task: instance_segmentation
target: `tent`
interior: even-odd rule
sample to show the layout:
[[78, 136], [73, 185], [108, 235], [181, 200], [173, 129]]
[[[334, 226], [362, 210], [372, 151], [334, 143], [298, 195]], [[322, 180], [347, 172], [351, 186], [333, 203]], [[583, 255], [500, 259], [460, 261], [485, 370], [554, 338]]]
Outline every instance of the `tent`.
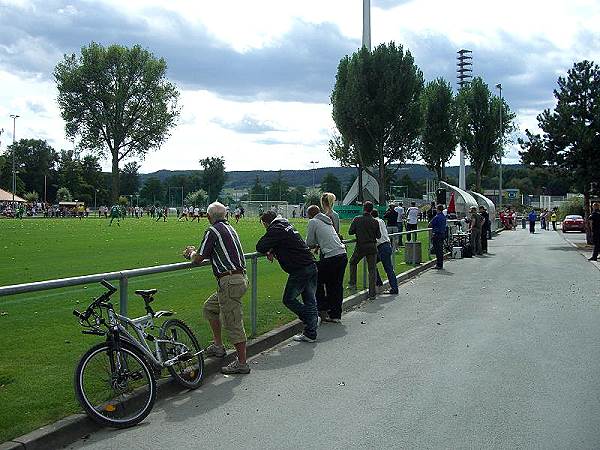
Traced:
[[[378, 181], [365, 171], [363, 170], [362, 176], [363, 184], [363, 197], [365, 201], [371, 201], [376, 203], [380, 203], [376, 200], [379, 198], [379, 185]], [[348, 192], [343, 200], [342, 205], [349, 205], [355, 200], [359, 197], [358, 179], [356, 179]]]
[[[13, 200], [13, 194], [10, 192], [0, 189], [0, 202], [12, 202]], [[26, 203], [26, 200], [16, 195], [14, 195], [14, 201], [20, 203]]]

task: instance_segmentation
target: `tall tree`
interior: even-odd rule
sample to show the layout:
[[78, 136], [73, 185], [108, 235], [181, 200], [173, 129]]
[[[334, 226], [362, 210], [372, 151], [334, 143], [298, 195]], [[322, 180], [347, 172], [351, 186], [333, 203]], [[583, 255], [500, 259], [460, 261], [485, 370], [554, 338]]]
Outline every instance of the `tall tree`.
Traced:
[[208, 193], [208, 201], [211, 202], [216, 200], [221, 192], [226, 180], [225, 165], [225, 161], [223, 157], [208, 157], [200, 160], [200, 163], [203, 168], [202, 181], [202, 189]]
[[157, 204], [162, 202], [165, 193], [165, 189], [159, 178], [155, 177], [151, 177], [146, 180], [140, 191], [140, 197], [142, 198], [142, 202], [146, 204]]
[[[379, 202], [385, 202], [386, 181], [389, 173], [386, 169], [394, 163], [400, 163], [414, 156], [420, 141], [420, 130], [422, 119], [420, 108], [420, 96], [423, 86], [423, 75], [414, 62], [412, 55], [401, 46], [391, 42], [377, 46], [372, 52], [364, 46], [350, 57], [343, 58], [338, 66], [335, 85], [331, 97], [333, 109], [333, 118], [338, 129], [346, 141], [356, 149], [362, 167], [379, 181]], [[371, 165], [377, 166], [376, 171], [370, 169]]]
[[125, 164], [120, 174], [121, 179], [120, 184], [120, 193], [123, 195], [131, 195], [137, 193], [140, 187], [140, 183], [139, 168], [142, 166], [137, 162], [133, 161]]
[[11, 190], [12, 180], [12, 165], [13, 151], [15, 158], [15, 165], [17, 173], [17, 186], [23, 188], [17, 193], [22, 193], [26, 190], [40, 192], [44, 193], [44, 177], [47, 177], [46, 184], [52, 184], [56, 183], [56, 166], [58, 159], [58, 154], [45, 140], [33, 139], [22, 139], [7, 147], [5, 155], [7, 163], [0, 169], [2, 172], [1, 179], [6, 183], [2, 186]]
[[329, 192], [334, 193], [339, 200], [344, 200], [341, 198], [342, 194], [342, 185], [339, 179], [332, 173], [326, 173], [321, 182], [321, 190], [324, 192]]
[[287, 201], [289, 192], [289, 184], [282, 175], [281, 171], [279, 171], [278, 176], [271, 183], [268, 190], [268, 197], [270, 200]]
[[[567, 170], [575, 177], [578, 187], [584, 194], [584, 204], [586, 215], [590, 212], [589, 198], [592, 189], [591, 182], [598, 182], [600, 169], [600, 68], [593, 62], [586, 60], [574, 64], [573, 68], [567, 72], [567, 76], [558, 78], [558, 89], [553, 90], [557, 102], [553, 111], [546, 109], [538, 117], [539, 126], [544, 133], [543, 137], [547, 147], [548, 162], [553, 163]], [[588, 240], [592, 239], [588, 232]]]
[[525, 131], [527, 141], [522, 138], [518, 138], [518, 143], [522, 149], [519, 153], [522, 163], [526, 165], [531, 165], [537, 167], [541, 167], [545, 165], [551, 157], [548, 153], [548, 149], [544, 140], [540, 134], [533, 134], [527, 128]]
[[440, 77], [426, 85], [421, 98], [421, 107], [424, 120], [422, 134], [422, 144], [420, 148], [420, 155], [428, 168], [436, 173], [439, 180], [445, 180], [445, 164], [452, 158], [458, 141], [457, 132], [455, 103], [450, 83]]
[[82, 48], [80, 55], [65, 55], [63, 60], [57, 64], [54, 74], [59, 94], [58, 101], [62, 117], [66, 123], [66, 134], [71, 137], [80, 136], [80, 147], [92, 150], [104, 155], [108, 152], [112, 161], [112, 201], [117, 201], [119, 193], [119, 164], [123, 159], [135, 156], [142, 159], [148, 151], [158, 148], [167, 138], [179, 114], [177, 103], [179, 95], [175, 85], [166, 80], [166, 62], [138, 45], [129, 48], [119, 45], [103, 46], [94, 42]]
[[82, 166], [77, 154], [72, 150], [61, 150], [59, 155], [57, 171], [58, 173], [58, 185], [62, 188], [66, 188], [75, 199], [80, 200], [80, 195], [86, 191], [82, 189], [84, 182], [82, 172]]
[[266, 188], [262, 185], [260, 177], [256, 176], [253, 186], [252, 186], [249, 191], [251, 201], [261, 201], [266, 200], [267, 196]]
[[[504, 100], [492, 95], [487, 85], [480, 77], [476, 77], [467, 85], [460, 90], [457, 97], [459, 140], [464, 151], [471, 163], [471, 167], [475, 170], [475, 189], [480, 192], [482, 175], [490, 169], [492, 162], [499, 158], [503, 151], [503, 144], [512, 132], [514, 115]], [[502, 126], [500, 126], [500, 117], [502, 117]]]

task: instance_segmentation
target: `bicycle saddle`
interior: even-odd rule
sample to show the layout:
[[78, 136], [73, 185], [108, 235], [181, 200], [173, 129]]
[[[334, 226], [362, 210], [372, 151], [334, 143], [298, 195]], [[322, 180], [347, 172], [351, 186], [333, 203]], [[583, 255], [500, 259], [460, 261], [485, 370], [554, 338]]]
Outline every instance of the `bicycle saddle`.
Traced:
[[139, 295], [143, 297], [149, 297], [157, 293], [158, 291], [158, 289], [151, 289], [147, 290], [136, 290], [134, 291], [136, 295]]

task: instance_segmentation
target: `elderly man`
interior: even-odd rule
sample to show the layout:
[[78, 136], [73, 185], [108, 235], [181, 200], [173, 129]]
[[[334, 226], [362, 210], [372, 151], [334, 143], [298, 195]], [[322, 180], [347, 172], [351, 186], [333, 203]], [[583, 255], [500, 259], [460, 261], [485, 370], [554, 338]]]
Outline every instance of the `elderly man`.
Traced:
[[246, 374], [250, 372], [250, 368], [246, 360], [246, 336], [243, 323], [242, 306], [241, 300], [248, 287], [244, 255], [239, 238], [234, 228], [225, 220], [226, 214], [226, 209], [224, 205], [218, 202], [214, 202], [207, 208], [207, 217], [211, 225], [206, 231], [202, 242], [197, 251], [192, 247], [187, 247], [184, 252], [184, 257], [197, 264], [206, 259], [210, 259], [214, 275], [217, 280], [217, 292], [211, 295], [204, 304], [204, 317], [208, 320], [212, 330], [214, 342], [205, 349], [204, 356], [224, 357], [226, 353], [221, 336], [221, 327], [225, 328], [230, 342], [236, 347], [237, 359], [220, 370], [225, 374]]

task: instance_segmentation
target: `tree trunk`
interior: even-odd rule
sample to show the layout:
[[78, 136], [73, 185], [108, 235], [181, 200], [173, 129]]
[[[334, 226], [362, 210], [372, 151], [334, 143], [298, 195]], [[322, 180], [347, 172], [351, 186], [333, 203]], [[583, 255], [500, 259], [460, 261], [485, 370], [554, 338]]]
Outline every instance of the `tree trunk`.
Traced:
[[379, 204], [381, 205], [385, 205], [386, 201], [385, 190], [385, 167], [382, 161], [380, 159], [379, 172]]
[[439, 179], [441, 181], [445, 181], [445, 165], [442, 161], [441, 165], [441, 169]]
[[119, 163], [118, 156], [113, 156], [112, 161], [112, 199], [114, 205], [118, 203], [120, 184], [119, 173]]
[[593, 244], [591, 229], [588, 222], [587, 218], [591, 215], [590, 206], [590, 193], [587, 187], [584, 191], [584, 219], [586, 234], [586, 243], [589, 245]]
[[[476, 167], [476, 191], [479, 192], [481, 191], [481, 184], [482, 172], [482, 168], [478, 167]], [[466, 187], [467, 189], [469, 188], [467, 187]]]
[[358, 202], [362, 204], [364, 203], [363, 188], [363, 180], [362, 173], [363, 175], [363, 170], [361, 166], [358, 166], [357, 171], [358, 169]]

